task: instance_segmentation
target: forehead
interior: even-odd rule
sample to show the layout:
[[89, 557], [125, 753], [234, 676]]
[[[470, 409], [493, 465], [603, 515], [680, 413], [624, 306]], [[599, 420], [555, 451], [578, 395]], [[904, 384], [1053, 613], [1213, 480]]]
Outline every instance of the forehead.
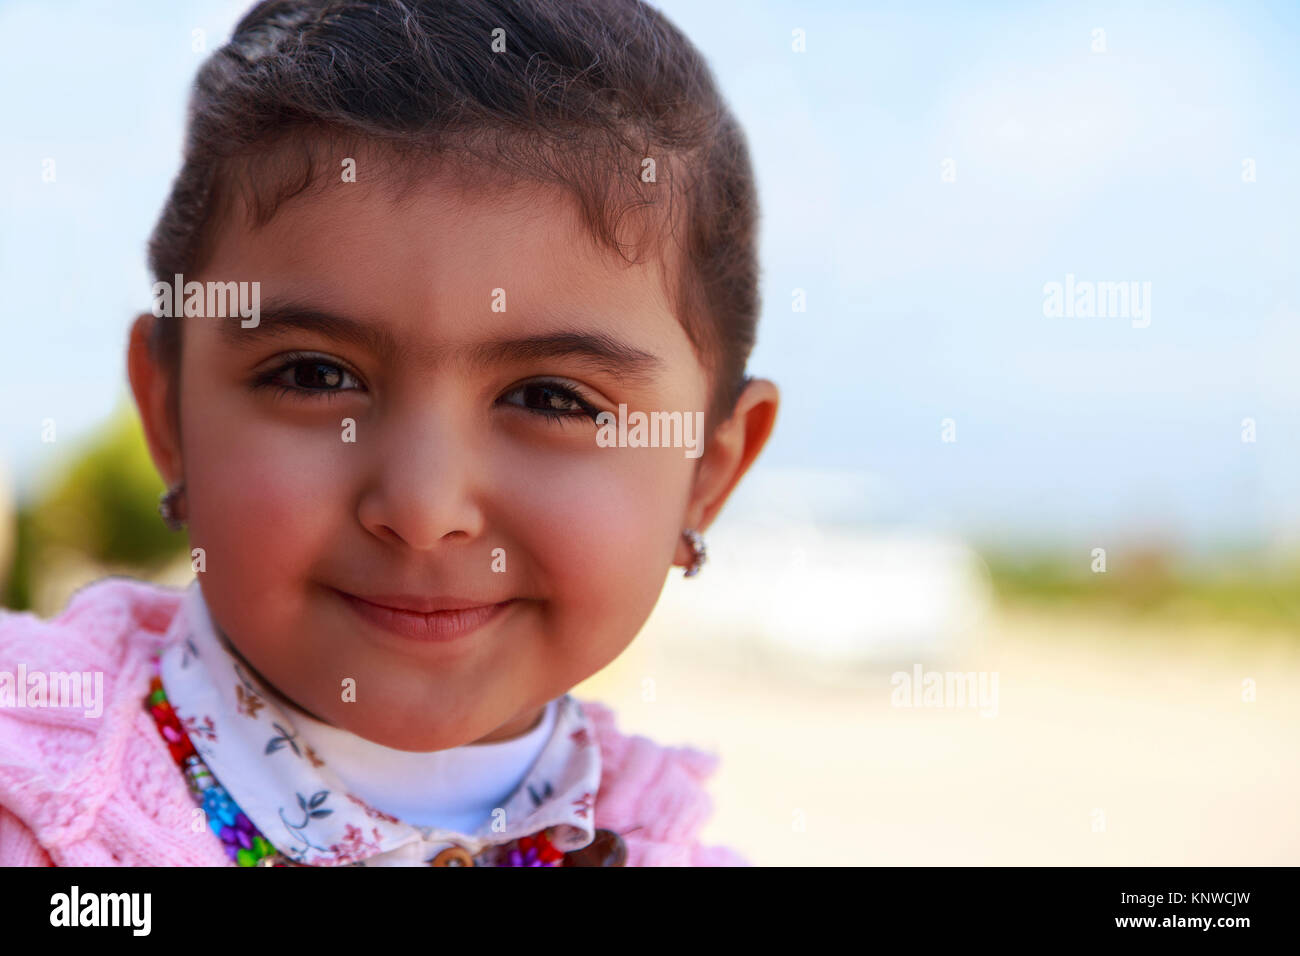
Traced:
[[383, 164], [358, 155], [356, 182], [321, 182], [280, 204], [269, 220], [258, 227], [244, 208], [226, 217], [214, 237], [201, 280], [260, 281], [262, 300], [286, 298], [384, 325], [411, 345], [476, 341], [497, 331], [540, 333], [577, 322], [614, 333], [638, 347], [654, 349], [672, 362], [696, 358], [671, 302], [672, 268], [656, 253], [634, 264], [599, 244], [583, 224], [576, 201], [566, 189], [529, 182], [506, 185], [443, 173], [394, 180]]

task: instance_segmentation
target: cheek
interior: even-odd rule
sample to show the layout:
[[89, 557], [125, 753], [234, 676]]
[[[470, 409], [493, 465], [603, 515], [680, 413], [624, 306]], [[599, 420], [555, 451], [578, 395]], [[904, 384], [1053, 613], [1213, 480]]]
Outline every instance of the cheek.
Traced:
[[306, 576], [327, 552], [328, 543], [348, 511], [342, 499], [347, 490], [344, 449], [349, 448], [332, 431], [278, 426], [249, 414], [246, 409], [198, 403], [184, 413], [186, 477], [193, 547], [205, 548], [208, 574], [233, 575], [245, 583], [247, 595], [272, 612], [277, 593], [282, 601], [288, 593], [284, 581]]
[[529, 481], [510, 487], [509, 528], [536, 567], [541, 587], [558, 619], [555, 632], [559, 640], [582, 634], [589, 640], [622, 642], [619, 649], [634, 637], [657, 600], [675, 549], [693, 470], [679, 449], [610, 449], [562, 459], [533, 459], [528, 467]]

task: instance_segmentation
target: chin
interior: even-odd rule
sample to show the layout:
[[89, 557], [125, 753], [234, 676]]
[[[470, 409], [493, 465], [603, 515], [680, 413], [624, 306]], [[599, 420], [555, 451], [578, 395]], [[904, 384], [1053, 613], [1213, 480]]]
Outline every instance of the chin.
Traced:
[[392, 749], [414, 752], [429, 752], [445, 750], [471, 743], [472, 739], [452, 738], [439, 736], [417, 739], [408, 738], [384, 744]]
[[376, 734], [360, 733], [365, 738], [395, 750], [418, 752], [425, 752], [449, 749], [472, 742], [476, 738], [472, 733], [466, 734], [458, 733], [456, 728], [441, 727], [421, 732], [413, 731], [410, 726], [399, 728], [376, 729]]

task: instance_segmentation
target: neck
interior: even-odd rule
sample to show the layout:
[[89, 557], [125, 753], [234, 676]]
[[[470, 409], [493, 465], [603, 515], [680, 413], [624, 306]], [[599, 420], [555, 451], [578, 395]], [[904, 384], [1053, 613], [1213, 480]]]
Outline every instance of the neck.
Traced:
[[476, 744], [480, 744], [500, 742], [516, 738], [524, 735], [537, 727], [545, 714], [546, 704], [540, 707], [528, 709], [514, 719], [502, 725], [489, 734], [472, 742]]

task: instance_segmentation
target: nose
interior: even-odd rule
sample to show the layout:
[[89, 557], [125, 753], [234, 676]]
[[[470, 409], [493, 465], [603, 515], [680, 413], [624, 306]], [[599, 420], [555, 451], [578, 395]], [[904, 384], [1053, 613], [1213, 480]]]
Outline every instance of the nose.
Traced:
[[385, 541], [403, 544], [414, 550], [427, 551], [446, 541], [470, 541], [482, 535], [486, 521], [480, 500], [482, 457], [470, 429], [451, 420], [449, 415], [427, 414], [391, 423], [375, 436], [369, 450], [358, 443], [357, 451], [370, 457], [368, 479], [358, 505], [358, 519], [368, 531]]

